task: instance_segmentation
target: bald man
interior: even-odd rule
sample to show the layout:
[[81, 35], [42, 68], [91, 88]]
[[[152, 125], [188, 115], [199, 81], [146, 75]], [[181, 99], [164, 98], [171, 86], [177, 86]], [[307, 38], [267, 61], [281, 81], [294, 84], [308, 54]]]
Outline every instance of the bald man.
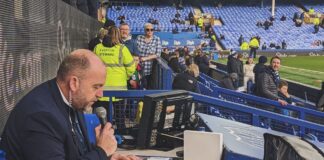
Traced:
[[99, 58], [89, 50], [80, 49], [73, 52], [64, 59], [59, 68], [56, 78], [48, 81], [36, 87], [20, 100], [9, 116], [5, 128], [1, 137], [0, 148], [5, 151], [7, 160], [53, 160], [75, 160], [79, 159], [96, 160], [119, 159], [136, 159], [136, 157], [119, 155], [115, 153], [117, 145], [114, 135], [114, 130], [109, 122], [101, 130], [101, 126], [95, 127], [97, 145], [91, 145], [88, 139], [84, 119], [82, 112], [88, 106], [92, 105], [98, 98], [103, 96], [103, 86], [105, 82], [106, 74], [106, 70], [105, 66]]

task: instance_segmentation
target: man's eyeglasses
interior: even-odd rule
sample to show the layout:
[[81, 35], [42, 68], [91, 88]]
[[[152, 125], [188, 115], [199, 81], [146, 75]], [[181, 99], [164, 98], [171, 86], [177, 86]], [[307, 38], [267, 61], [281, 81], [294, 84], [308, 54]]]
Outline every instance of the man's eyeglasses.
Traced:
[[154, 31], [154, 29], [144, 29], [148, 32], [149, 31]]

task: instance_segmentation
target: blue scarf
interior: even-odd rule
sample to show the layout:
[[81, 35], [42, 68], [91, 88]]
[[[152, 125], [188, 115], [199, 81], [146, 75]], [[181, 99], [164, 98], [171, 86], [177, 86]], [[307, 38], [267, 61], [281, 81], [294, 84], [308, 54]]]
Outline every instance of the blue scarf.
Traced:
[[277, 71], [273, 71], [275, 70], [271, 69], [271, 73], [273, 77], [274, 81], [276, 83], [276, 87], [277, 85], [278, 87], [280, 80], [279, 72]]

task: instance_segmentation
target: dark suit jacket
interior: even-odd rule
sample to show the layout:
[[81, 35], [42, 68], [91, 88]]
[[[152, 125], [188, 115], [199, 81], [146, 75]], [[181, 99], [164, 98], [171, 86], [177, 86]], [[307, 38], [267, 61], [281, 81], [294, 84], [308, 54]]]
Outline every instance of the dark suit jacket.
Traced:
[[5, 127], [0, 144], [0, 148], [6, 152], [6, 159], [9, 160], [58, 160], [74, 160], [79, 159], [96, 160], [107, 159], [107, 156], [103, 149], [90, 145], [87, 135], [84, 118], [82, 113], [78, 113], [78, 116], [82, 132], [84, 136], [88, 151], [88, 152], [83, 155], [80, 154], [78, 148], [75, 144], [72, 135], [72, 129], [68, 114], [69, 108], [64, 102], [62, 98], [56, 83], [56, 79], [53, 79], [42, 84], [36, 87], [24, 97], [16, 106], [11, 113]]

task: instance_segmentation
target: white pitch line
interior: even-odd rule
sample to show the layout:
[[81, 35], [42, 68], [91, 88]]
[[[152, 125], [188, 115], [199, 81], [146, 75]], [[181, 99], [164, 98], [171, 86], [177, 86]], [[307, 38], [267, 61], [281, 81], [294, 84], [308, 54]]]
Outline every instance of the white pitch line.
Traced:
[[281, 67], [294, 69], [299, 70], [310, 72], [322, 74], [324, 74], [324, 72], [311, 70], [298, 68], [286, 66], [281, 65]]

